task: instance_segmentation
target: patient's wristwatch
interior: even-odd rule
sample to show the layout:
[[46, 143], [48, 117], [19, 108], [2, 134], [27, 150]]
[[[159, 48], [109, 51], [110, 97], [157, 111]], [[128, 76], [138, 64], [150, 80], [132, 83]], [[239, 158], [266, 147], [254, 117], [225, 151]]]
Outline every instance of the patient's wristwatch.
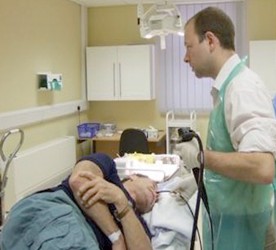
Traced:
[[119, 212], [116, 210], [115, 209], [114, 215], [116, 219], [116, 220], [120, 221], [133, 207], [132, 203], [131, 203], [129, 200], [127, 204], [121, 212]]

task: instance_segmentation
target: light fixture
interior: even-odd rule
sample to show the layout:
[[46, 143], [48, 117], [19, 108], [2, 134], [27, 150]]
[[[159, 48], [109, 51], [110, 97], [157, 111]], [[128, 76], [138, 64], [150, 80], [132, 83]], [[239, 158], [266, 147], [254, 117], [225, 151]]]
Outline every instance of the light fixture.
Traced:
[[155, 36], [160, 36], [161, 49], [166, 49], [165, 40], [166, 35], [171, 34], [175, 34], [183, 36], [184, 35], [182, 22], [181, 15], [177, 7], [173, 4], [168, 1], [163, 1], [163, 3], [157, 3], [153, 5], [145, 12], [143, 7], [142, 0], [138, 5], [137, 10], [138, 24], [140, 27], [140, 35], [144, 38], [149, 39]]

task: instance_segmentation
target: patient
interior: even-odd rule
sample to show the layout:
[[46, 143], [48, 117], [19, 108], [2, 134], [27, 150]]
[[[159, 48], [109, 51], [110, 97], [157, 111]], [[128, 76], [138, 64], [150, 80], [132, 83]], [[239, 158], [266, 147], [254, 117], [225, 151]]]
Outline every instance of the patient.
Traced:
[[12, 209], [4, 226], [2, 234], [2, 250], [11, 250], [38, 249], [42, 250], [57, 249], [83, 250], [90, 249], [110, 249], [114, 250], [129, 249], [135, 250], [146, 249], [152, 249], [150, 240], [151, 236], [149, 231], [141, 215], [151, 210], [156, 200], [156, 184], [148, 178], [139, 176], [132, 176], [122, 183], [118, 176], [114, 161], [106, 155], [98, 153], [84, 157], [77, 163], [70, 176], [62, 182], [59, 186], [36, 193], [18, 202]]

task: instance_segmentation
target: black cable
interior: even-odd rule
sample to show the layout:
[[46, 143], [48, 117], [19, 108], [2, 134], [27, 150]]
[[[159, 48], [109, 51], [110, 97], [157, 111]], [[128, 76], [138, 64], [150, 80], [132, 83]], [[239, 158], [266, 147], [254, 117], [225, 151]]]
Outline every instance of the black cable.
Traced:
[[194, 223], [192, 232], [191, 241], [190, 250], [194, 250], [194, 246], [195, 240], [196, 230], [198, 221], [200, 206], [200, 200], [202, 196], [203, 172], [203, 153], [202, 155], [203, 149], [201, 141], [202, 140], [198, 140], [198, 137], [195, 133], [194, 138], [195, 136], [197, 140], [199, 145], [200, 155], [201, 155], [200, 160], [201, 158], [200, 165], [200, 170], [198, 173], [198, 178], [197, 182], [198, 188], [198, 192], [196, 201], [195, 212]]
[[78, 114], [79, 126], [81, 122], [80, 115], [81, 111], [80, 113], [80, 106], [77, 107]]
[[207, 194], [204, 185], [203, 181], [204, 163], [204, 152], [202, 142], [198, 134], [189, 128], [187, 127], [185, 128], [179, 128], [178, 131], [179, 135], [182, 139], [181, 142], [186, 142], [190, 141], [194, 138], [196, 138], [199, 146], [200, 166], [200, 168], [194, 168], [193, 171], [198, 187], [198, 193], [197, 195], [195, 208], [194, 223], [192, 232], [190, 250], [194, 250], [194, 246], [196, 233], [199, 214], [200, 206], [200, 199], [202, 199], [206, 208], [210, 223], [211, 231], [211, 235], [212, 249], [214, 249], [213, 230], [213, 225], [210, 213]]
[[[184, 196], [181, 195], [181, 193], [175, 191], [165, 190], [161, 190], [156, 193], [170, 193], [174, 194], [179, 195], [180, 198], [184, 200], [187, 205], [190, 212], [193, 218], [195, 219], [195, 216], [191, 207], [187, 200], [186, 200]], [[203, 249], [202, 246], [202, 242], [198, 227], [197, 226], [196, 224], [196, 231], [199, 239], [200, 247], [201, 250]]]
[[[213, 228], [213, 224], [210, 212], [209, 204], [208, 203], [208, 199], [204, 184], [203, 183], [202, 181], [203, 186], [202, 184], [202, 197], [201, 197], [205, 206], [208, 216], [210, 224], [211, 236], [212, 250], [214, 249], [214, 243]], [[198, 176], [199, 172], [200, 169], [198, 168], [193, 168], [192, 170], [195, 178], [197, 182], [199, 180]]]
[[[199, 145], [200, 157], [200, 167], [198, 171], [197, 181], [198, 187], [198, 193], [196, 206], [195, 211], [195, 213], [194, 228], [196, 224], [197, 225], [198, 218], [200, 205], [200, 198], [202, 198], [206, 208], [210, 223], [211, 231], [211, 237], [212, 249], [214, 249], [213, 229], [213, 225], [210, 213], [207, 194], [204, 185], [203, 181], [204, 163], [204, 155], [203, 146], [200, 138], [198, 134], [194, 132], [194, 136], [197, 140]], [[195, 234], [195, 229], [193, 229], [194, 232], [193, 232], [191, 240], [191, 246], [190, 250], [193, 250], [194, 248]], [[192, 172], [195, 172], [194, 168]]]

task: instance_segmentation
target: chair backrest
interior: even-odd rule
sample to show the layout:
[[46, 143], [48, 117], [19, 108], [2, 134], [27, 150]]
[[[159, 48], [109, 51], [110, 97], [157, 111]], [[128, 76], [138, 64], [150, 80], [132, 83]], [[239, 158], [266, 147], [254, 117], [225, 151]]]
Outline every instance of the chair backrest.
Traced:
[[143, 131], [139, 129], [129, 128], [123, 131], [120, 138], [119, 149], [119, 155], [122, 156], [126, 153], [140, 153], [149, 154], [149, 147], [147, 138]]

